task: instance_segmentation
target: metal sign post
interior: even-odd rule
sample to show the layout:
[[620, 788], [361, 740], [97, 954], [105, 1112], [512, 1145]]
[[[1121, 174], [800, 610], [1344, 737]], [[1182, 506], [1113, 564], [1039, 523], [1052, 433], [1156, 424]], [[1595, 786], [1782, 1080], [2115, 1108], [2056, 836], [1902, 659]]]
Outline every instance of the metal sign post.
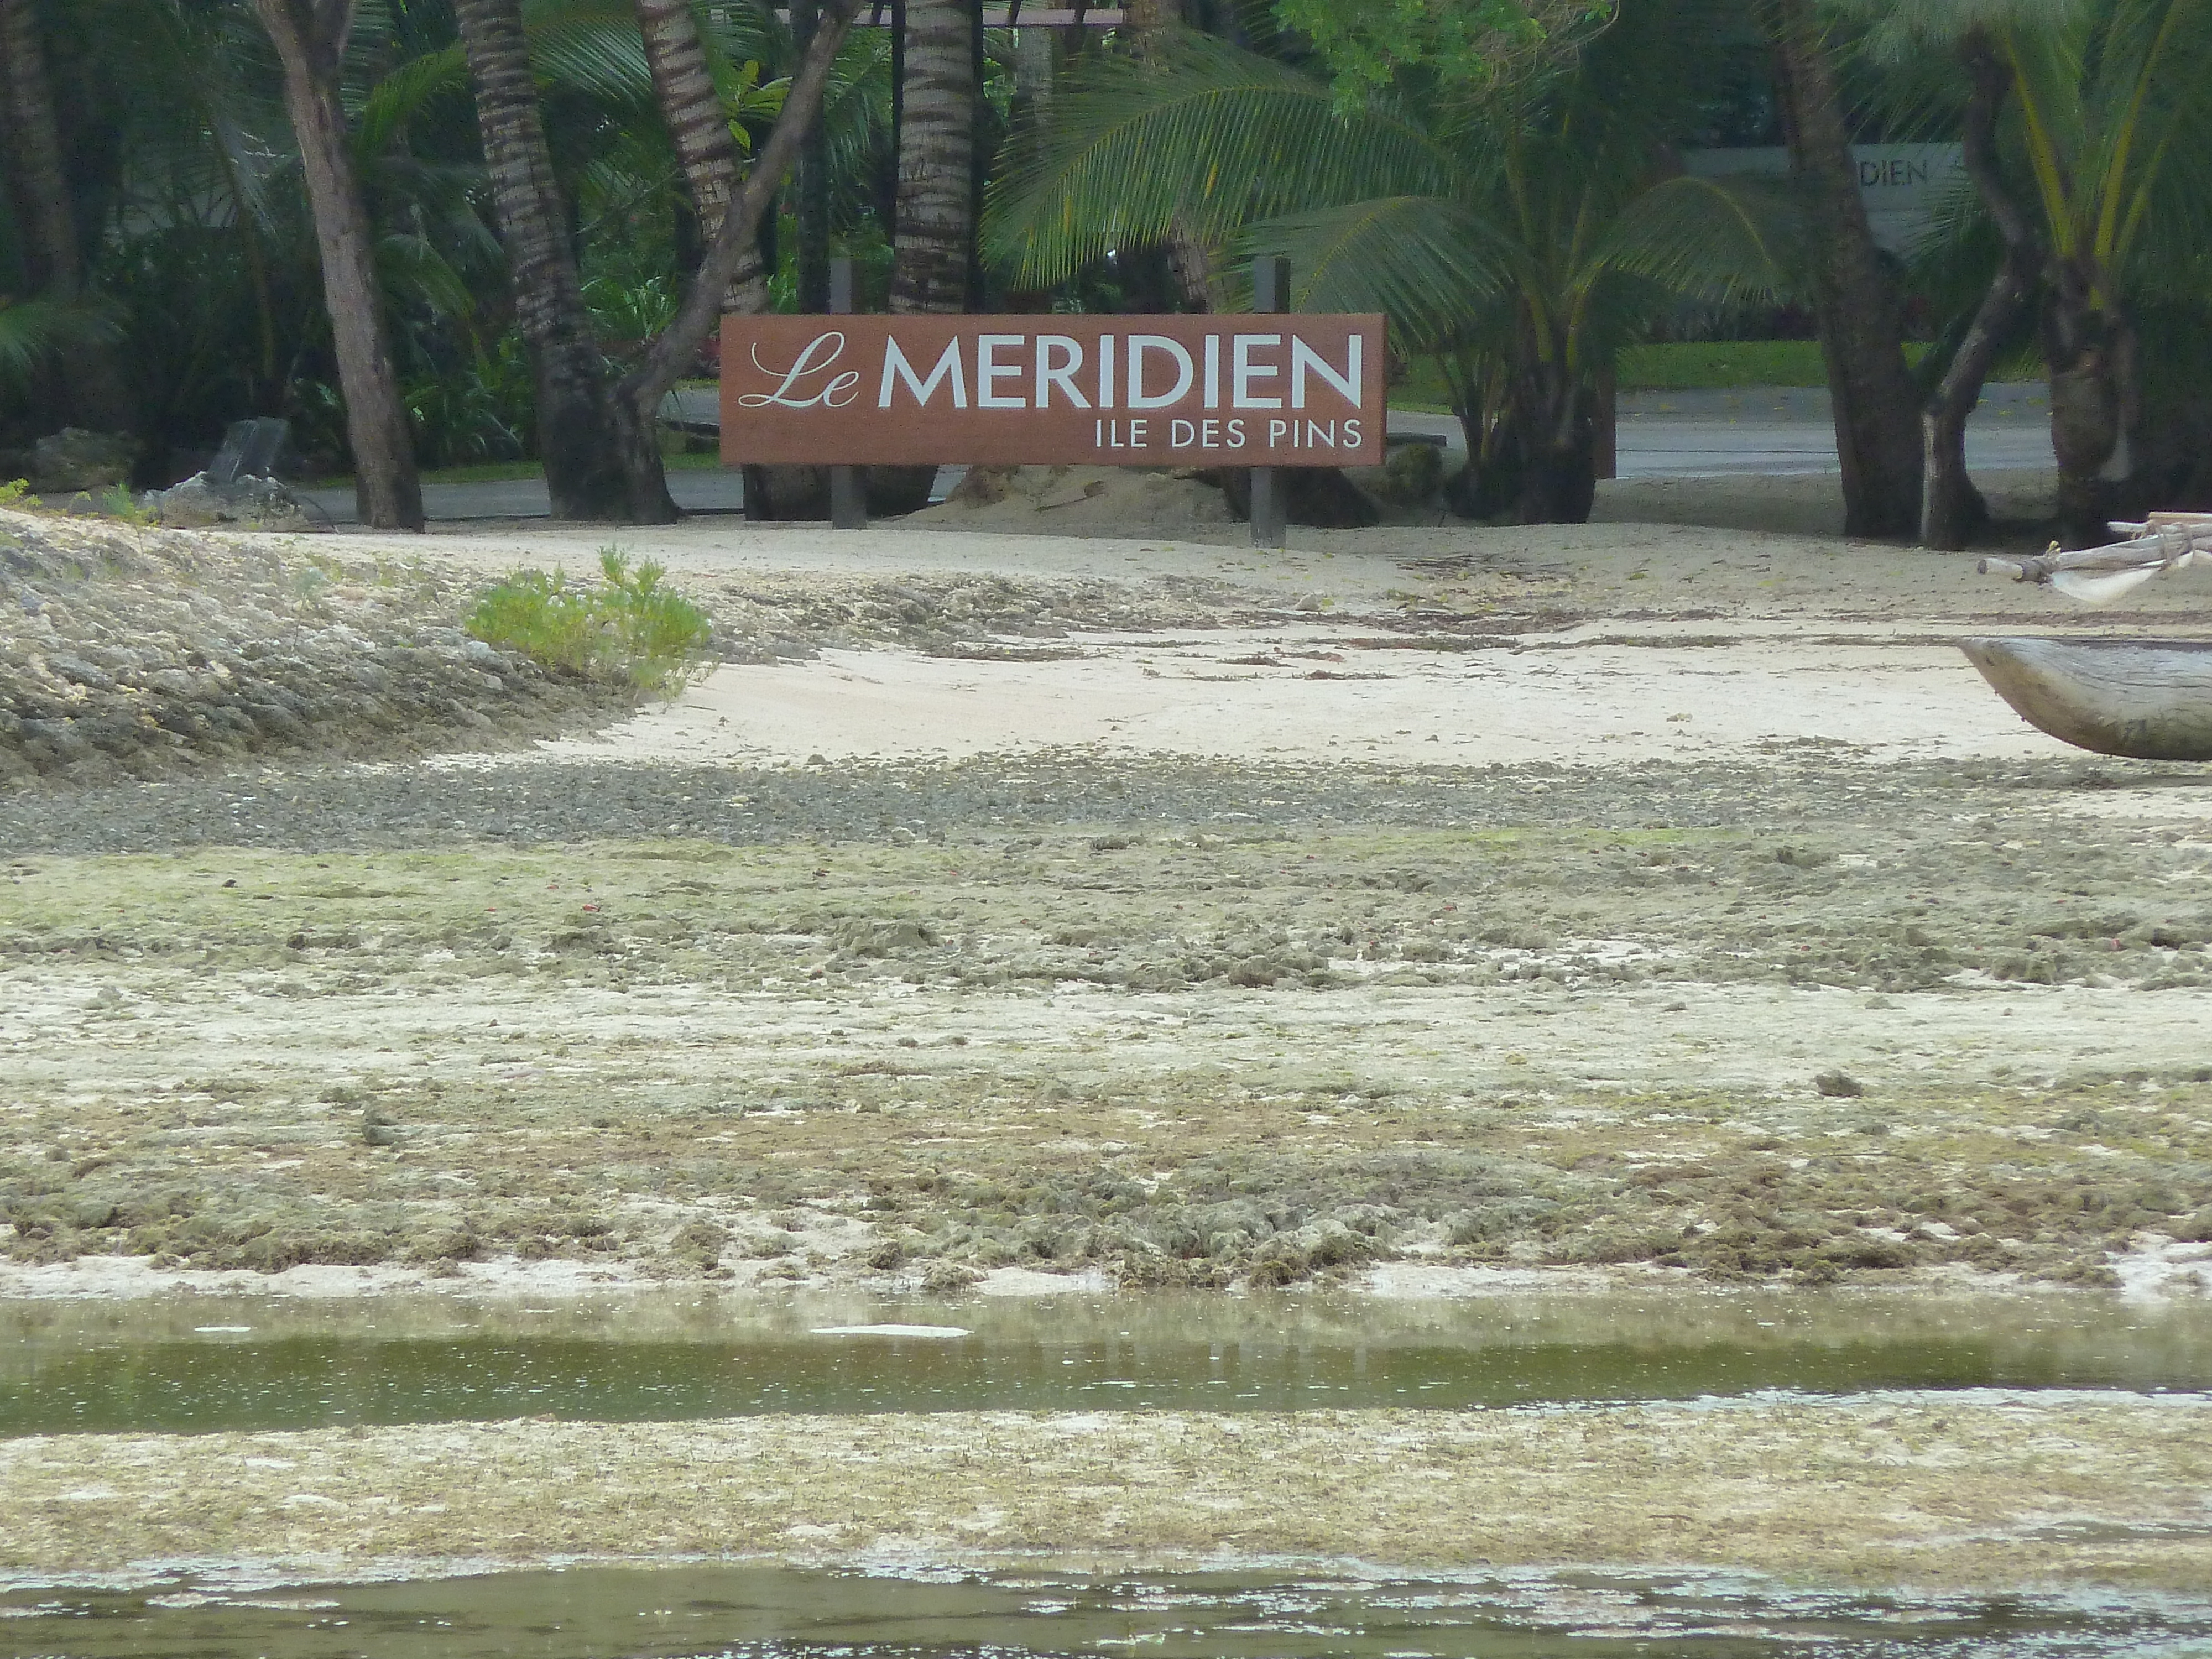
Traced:
[[[860, 469], [852, 465], [833, 465], [830, 469], [830, 518], [833, 527], [841, 530], [860, 530], [866, 528], [868, 521], [866, 496]], [[855, 312], [854, 264], [850, 258], [838, 258], [830, 262], [830, 313], [836, 315], [849, 315]]]
[[[1249, 529], [1253, 546], [1279, 549], [1286, 545], [1287, 530], [1284, 481], [1276, 467], [1255, 467], [1249, 474]], [[1277, 315], [1289, 311], [1290, 264], [1286, 256], [1264, 256], [1255, 260], [1254, 272], [1254, 313]]]

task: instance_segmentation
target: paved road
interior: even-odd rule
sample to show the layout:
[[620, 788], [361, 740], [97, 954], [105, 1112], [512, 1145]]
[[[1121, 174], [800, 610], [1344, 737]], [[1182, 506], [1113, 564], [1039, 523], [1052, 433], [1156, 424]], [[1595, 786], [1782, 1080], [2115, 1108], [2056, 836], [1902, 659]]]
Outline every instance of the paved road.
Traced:
[[[1739, 390], [1627, 393], [1619, 400], [1618, 476], [1628, 478], [1822, 475], [1838, 472], [1828, 394], [1821, 388], [1749, 388]], [[2052, 467], [2045, 389], [2039, 383], [1992, 386], [1968, 427], [1966, 458], [1976, 471]], [[426, 485], [425, 507], [434, 520], [544, 516], [550, 507], [542, 479]], [[672, 471], [668, 483], [678, 507], [693, 513], [735, 513], [742, 509], [742, 483], [734, 471]], [[1449, 416], [1394, 410], [1393, 434], [1441, 436], [1450, 452], [1462, 447], [1458, 422]], [[671, 393], [669, 413], [698, 426], [712, 426], [719, 417], [712, 389], [688, 389]], [[355, 520], [349, 491], [307, 492], [337, 523]], [[952, 487], [963, 468], [942, 469], [937, 495]]]

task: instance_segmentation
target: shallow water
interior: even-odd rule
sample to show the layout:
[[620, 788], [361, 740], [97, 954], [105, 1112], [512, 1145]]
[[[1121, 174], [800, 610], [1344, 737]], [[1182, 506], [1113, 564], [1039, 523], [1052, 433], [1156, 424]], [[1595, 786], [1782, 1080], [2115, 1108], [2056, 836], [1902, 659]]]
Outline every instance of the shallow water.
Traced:
[[746, 1659], [859, 1659], [860, 1656], [1140, 1654], [1167, 1659], [1516, 1659], [1595, 1654], [1735, 1659], [1814, 1653], [1841, 1659], [2080, 1659], [2212, 1654], [2212, 1601], [2103, 1595], [1994, 1598], [1805, 1590], [1750, 1575], [1534, 1572], [1418, 1578], [1352, 1568], [1094, 1576], [1051, 1570], [988, 1573], [820, 1571], [708, 1563], [655, 1569], [609, 1566], [340, 1586], [171, 1577], [125, 1589], [17, 1589], [0, 1596], [0, 1653], [96, 1659], [154, 1654], [194, 1659], [252, 1654], [271, 1659], [477, 1659], [483, 1656], [742, 1656]]
[[[146, 1305], [16, 1305], [0, 1316], [0, 1435], [77, 1431], [203, 1431], [516, 1418], [655, 1420], [773, 1413], [1174, 1408], [1244, 1411], [1406, 1406], [1451, 1409], [1548, 1401], [1662, 1400], [1780, 1389], [1819, 1394], [1993, 1386], [2192, 1390], [2212, 1388], [2212, 1308], [2179, 1304], [2136, 1310], [2099, 1298], [1979, 1300], [1748, 1293], [1510, 1298], [1394, 1305], [1319, 1297], [1059, 1297], [1028, 1303], [884, 1304], [825, 1297], [774, 1305], [688, 1293], [538, 1310], [434, 1299], [325, 1305], [234, 1297]], [[877, 1323], [945, 1328], [963, 1335], [853, 1334]]]

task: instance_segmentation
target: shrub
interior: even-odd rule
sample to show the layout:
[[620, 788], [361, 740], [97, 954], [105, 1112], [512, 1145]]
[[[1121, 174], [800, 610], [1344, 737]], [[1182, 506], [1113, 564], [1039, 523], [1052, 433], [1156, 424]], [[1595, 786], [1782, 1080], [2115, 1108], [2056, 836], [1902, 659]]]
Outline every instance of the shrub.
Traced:
[[599, 553], [605, 586], [589, 590], [571, 586], [559, 573], [520, 570], [483, 592], [464, 624], [471, 635], [497, 647], [518, 651], [550, 669], [582, 676], [623, 681], [641, 690], [672, 695], [708, 665], [711, 623], [702, 609], [667, 586], [662, 567], [649, 561], [632, 568], [623, 553], [610, 546]]

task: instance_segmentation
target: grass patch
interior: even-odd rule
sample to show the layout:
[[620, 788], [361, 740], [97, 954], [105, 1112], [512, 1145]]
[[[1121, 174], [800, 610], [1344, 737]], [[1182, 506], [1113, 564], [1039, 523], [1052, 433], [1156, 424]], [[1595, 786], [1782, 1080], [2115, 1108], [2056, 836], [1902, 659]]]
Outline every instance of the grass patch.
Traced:
[[519, 651], [545, 666], [584, 677], [626, 681], [641, 690], [673, 695], [707, 664], [712, 623], [700, 607], [664, 584], [664, 568], [652, 561], [631, 568], [623, 555], [611, 546], [599, 550], [604, 586], [592, 589], [574, 588], [562, 574], [520, 569], [481, 595], [464, 625], [471, 635], [495, 646]]

